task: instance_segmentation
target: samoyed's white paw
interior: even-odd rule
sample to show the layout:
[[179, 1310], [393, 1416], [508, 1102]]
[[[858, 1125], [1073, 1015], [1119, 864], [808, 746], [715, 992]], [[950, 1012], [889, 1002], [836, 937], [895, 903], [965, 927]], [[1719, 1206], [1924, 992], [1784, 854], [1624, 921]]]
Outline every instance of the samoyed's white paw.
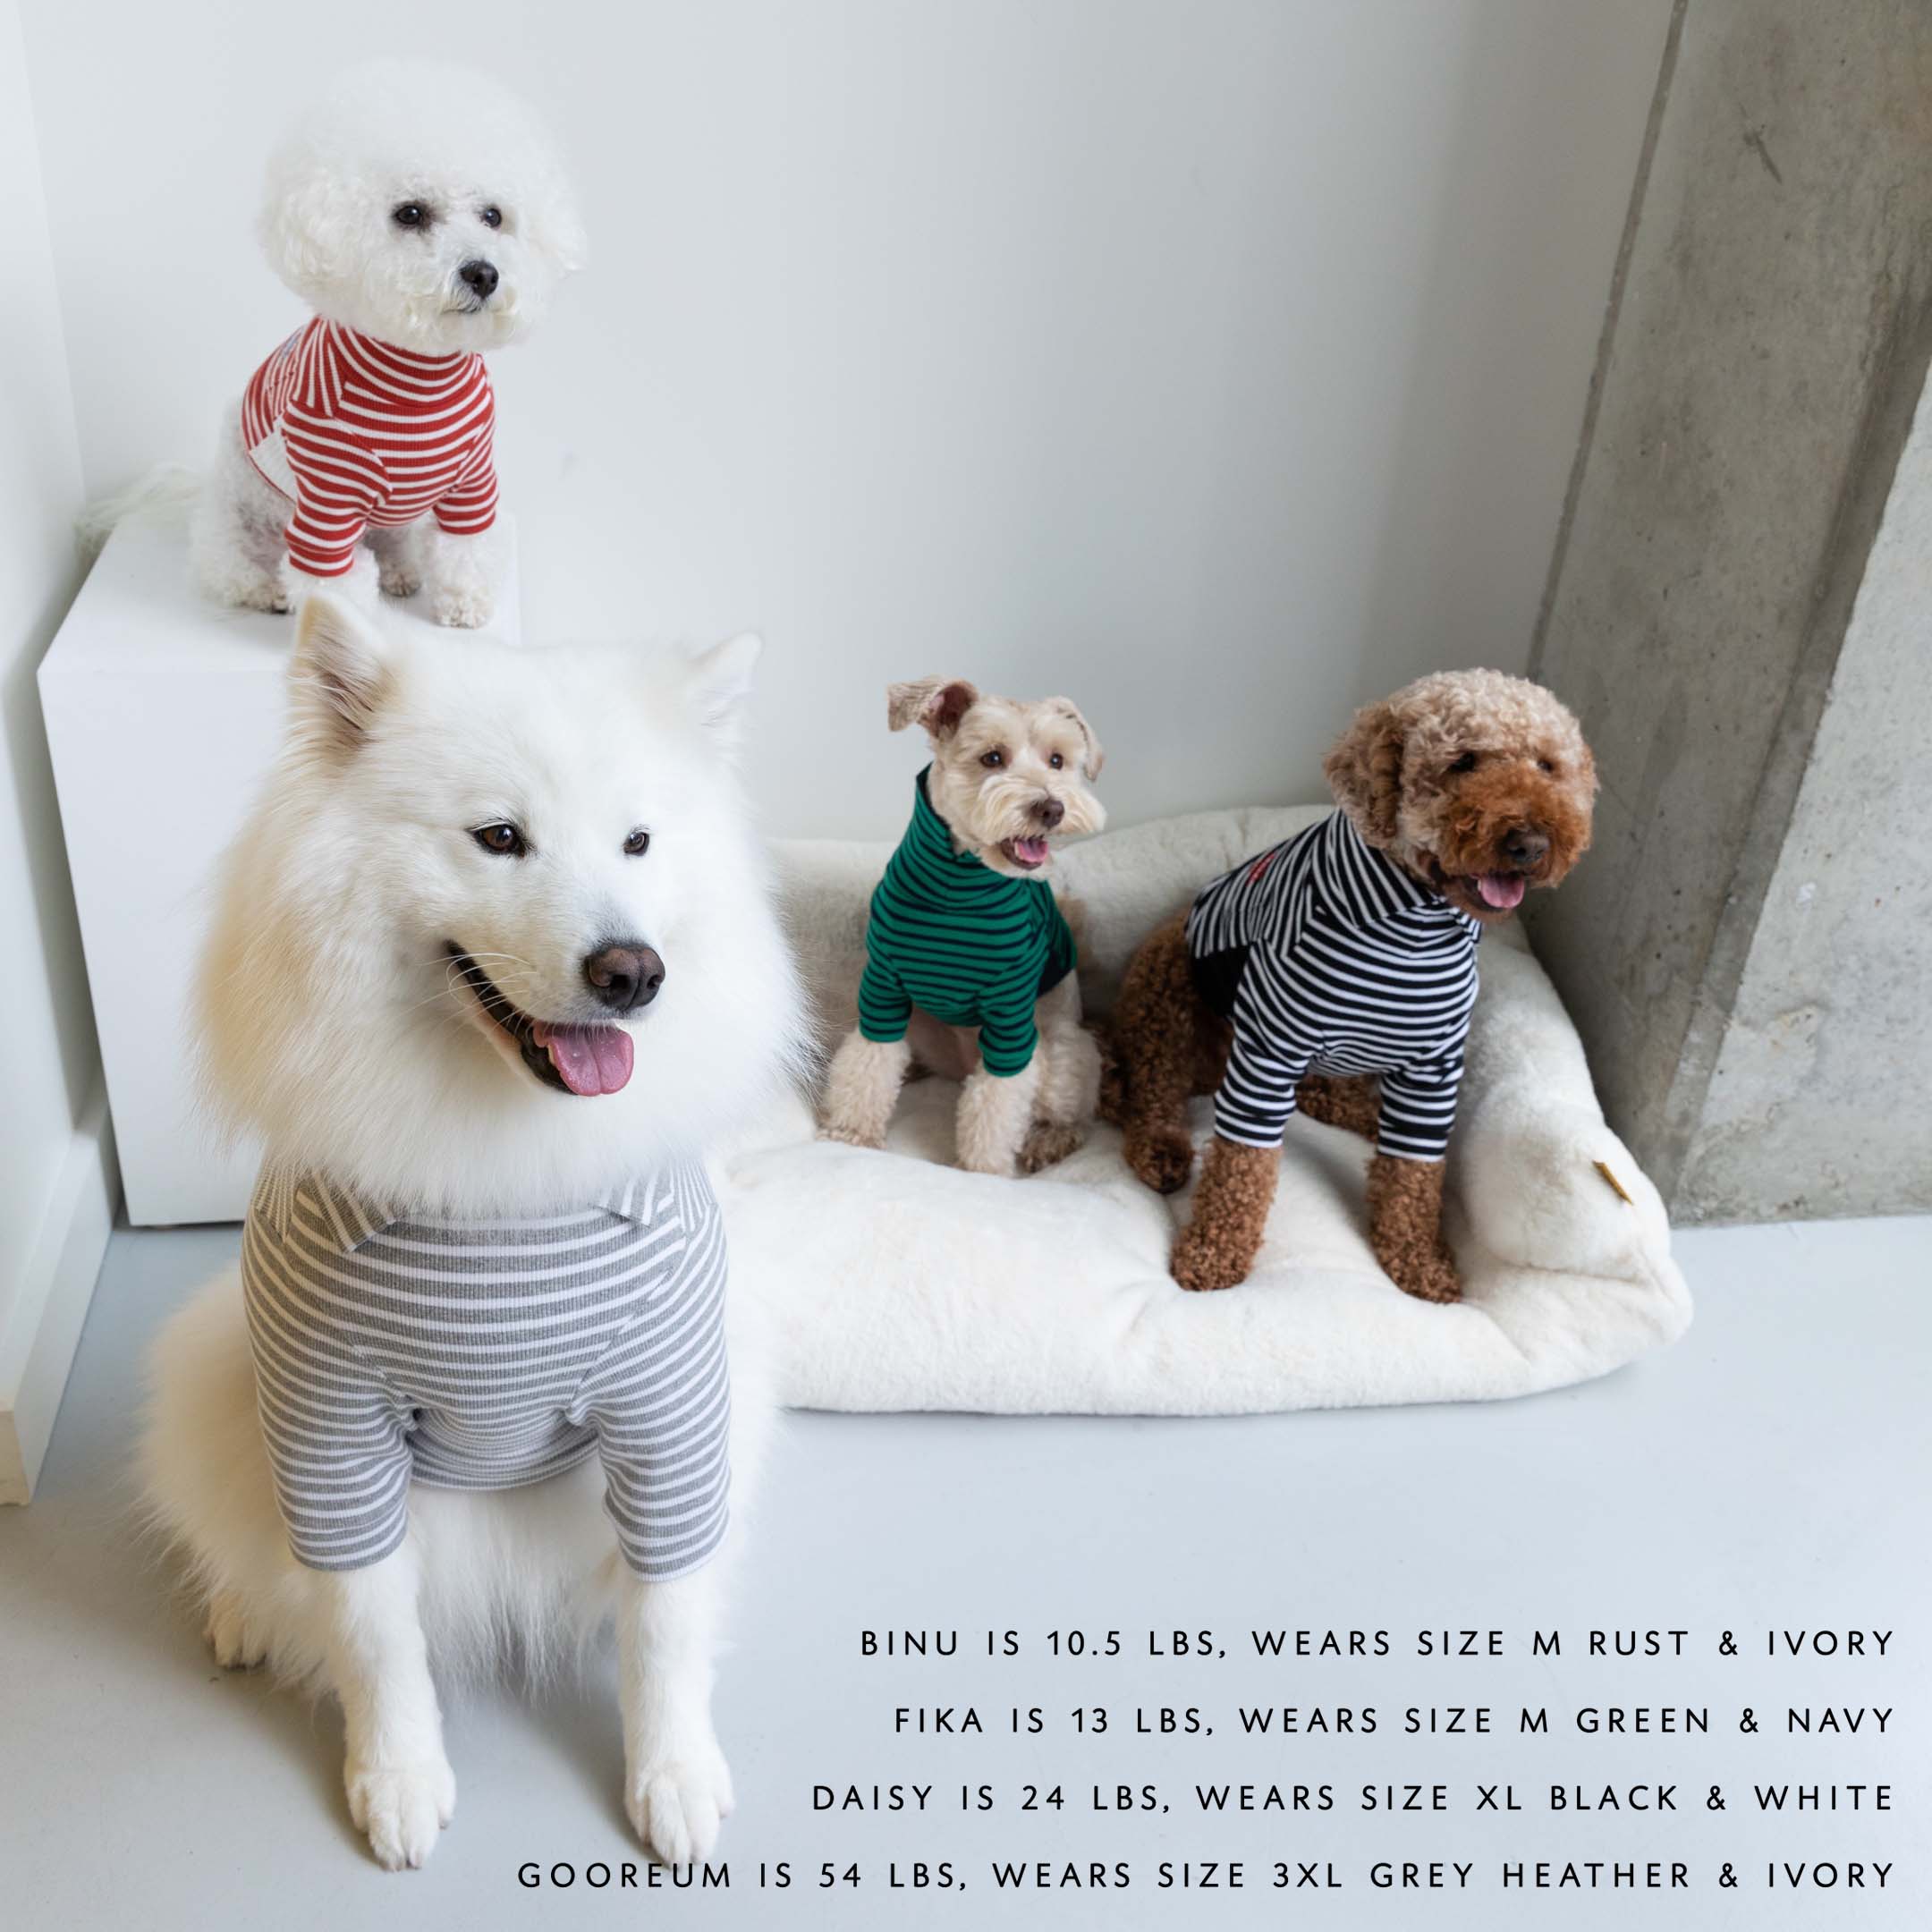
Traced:
[[706, 1858], [715, 1846], [723, 1819], [731, 1814], [734, 1802], [729, 1769], [715, 1741], [688, 1741], [678, 1755], [664, 1755], [631, 1772], [627, 1783], [626, 1811], [640, 1840], [659, 1860], [667, 1865], [684, 1865]]
[[494, 599], [487, 590], [477, 586], [445, 586], [437, 589], [433, 600], [433, 612], [436, 623], [444, 626], [462, 628], [478, 628], [487, 623], [494, 614]]
[[401, 1764], [360, 1765], [352, 1760], [345, 1770], [345, 1785], [352, 1819], [367, 1835], [377, 1861], [387, 1870], [421, 1868], [435, 1847], [439, 1831], [452, 1819], [455, 1801], [455, 1781], [447, 1759], [439, 1754], [434, 1758]]
[[245, 1616], [238, 1594], [228, 1590], [217, 1590], [210, 1599], [205, 1633], [218, 1665], [225, 1669], [250, 1669], [263, 1664], [267, 1654], [267, 1644]]

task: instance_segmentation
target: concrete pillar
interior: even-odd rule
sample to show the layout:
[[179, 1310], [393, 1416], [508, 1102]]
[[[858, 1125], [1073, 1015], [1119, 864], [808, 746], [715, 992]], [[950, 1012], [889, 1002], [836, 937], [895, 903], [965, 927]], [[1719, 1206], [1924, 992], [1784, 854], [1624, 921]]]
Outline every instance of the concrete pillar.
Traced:
[[1932, 4], [1888, 0], [1678, 0], [1532, 658], [1532, 671], [1578, 708], [1605, 775], [1597, 848], [1571, 882], [1537, 907], [1533, 937], [1581, 1026], [1607, 1112], [1683, 1221], [1852, 1213], [1932, 1206], [1932, 1029], [1924, 1012], [1932, 947], [1932, 888], [1922, 829], [1932, 797], [1932, 409], [1912, 424], [1932, 358]]

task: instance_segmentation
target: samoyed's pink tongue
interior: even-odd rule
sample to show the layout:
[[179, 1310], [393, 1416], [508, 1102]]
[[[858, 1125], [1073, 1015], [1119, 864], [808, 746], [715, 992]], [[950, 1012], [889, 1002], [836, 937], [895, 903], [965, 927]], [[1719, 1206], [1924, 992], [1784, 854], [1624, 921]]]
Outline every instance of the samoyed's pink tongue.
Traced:
[[1496, 910], [1509, 910], [1517, 907], [1525, 896], [1526, 882], [1522, 876], [1491, 873], [1479, 876], [1478, 882], [1480, 895], [1487, 904]]
[[1015, 838], [1013, 842], [1013, 852], [1021, 862], [1035, 865], [1045, 864], [1048, 855], [1048, 844], [1045, 839]]
[[584, 1097], [614, 1093], [624, 1088], [633, 1068], [634, 1043], [631, 1034], [613, 1026], [550, 1026], [538, 1021], [532, 1027], [535, 1042], [547, 1050], [553, 1066], [572, 1093]]

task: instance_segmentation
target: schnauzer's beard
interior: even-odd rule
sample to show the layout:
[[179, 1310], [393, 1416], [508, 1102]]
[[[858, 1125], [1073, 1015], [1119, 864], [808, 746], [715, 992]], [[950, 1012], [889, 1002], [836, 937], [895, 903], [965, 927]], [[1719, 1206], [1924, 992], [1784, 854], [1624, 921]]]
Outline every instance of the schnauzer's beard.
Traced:
[[[1098, 831], [1105, 825], [1105, 809], [1073, 769], [1047, 773], [1044, 778], [980, 767], [976, 758], [965, 766], [950, 765], [944, 755], [936, 755], [928, 786], [929, 801], [962, 845], [992, 869], [1013, 877], [1042, 877], [1051, 871], [1053, 844], [1061, 839]], [[1038, 840], [1046, 850], [1043, 862], [1031, 867], [1014, 861], [1004, 848], [1015, 840]], [[1037, 809], [1049, 797], [1061, 802], [1065, 816], [1049, 831], [1043, 826]]]

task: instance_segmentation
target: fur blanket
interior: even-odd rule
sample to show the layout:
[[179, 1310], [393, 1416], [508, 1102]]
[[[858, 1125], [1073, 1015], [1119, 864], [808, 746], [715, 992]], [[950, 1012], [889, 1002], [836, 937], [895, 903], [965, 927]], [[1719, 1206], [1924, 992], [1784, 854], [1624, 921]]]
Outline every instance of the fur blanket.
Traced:
[[[1114, 1130], [1097, 1126], [1085, 1149], [1060, 1166], [1027, 1181], [969, 1174], [950, 1165], [956, 1086], [933, 1078], [907, 1088], [884, 1154], [817, 1141], [802, 1103], [719, 1165], [733, 1250], [734, 1293], [770, 1335], [784, 1402], [832, 1410], [1205, 1414], [1521, 1395], [1602, 1375], [1682, 1335], [1691, 1313], [1658, 1196], [1601, 1117], [1580, 1043], [1550, 984], [1513, 926], [1487, 935], [1451, 1165], [1447, 1226], [1467, 1284], [1464, 1302], [1444, 1309], [1402, 1296], [1378, 1270], [1367, 1246], [1362, 1196], [1368, 1143], [1301, 1118], [1292, 1124], [1267, 1245], [1250, 1281], [1220, 1294], [1183, 1293], [1166, 1275], [1168, 1245], [1191, 1197], [1157, 1198], [1127, 1173]], [[1080, 983], [1090, 1011], [1106, 1010], [1133, 945], [1209, 877], [1313, 821], [1318, 807], [1200, 814], [1102, 835], [1060, 858], [1060, 893], [1081, 947]], [[787, 918], [828, 1045], [852, 1022], [868, 902], [888, 844], [796, 842], [777, 848]], [[1201, 1141], [1212, 1131], [1206, 1100], [1195, 1115]]]

